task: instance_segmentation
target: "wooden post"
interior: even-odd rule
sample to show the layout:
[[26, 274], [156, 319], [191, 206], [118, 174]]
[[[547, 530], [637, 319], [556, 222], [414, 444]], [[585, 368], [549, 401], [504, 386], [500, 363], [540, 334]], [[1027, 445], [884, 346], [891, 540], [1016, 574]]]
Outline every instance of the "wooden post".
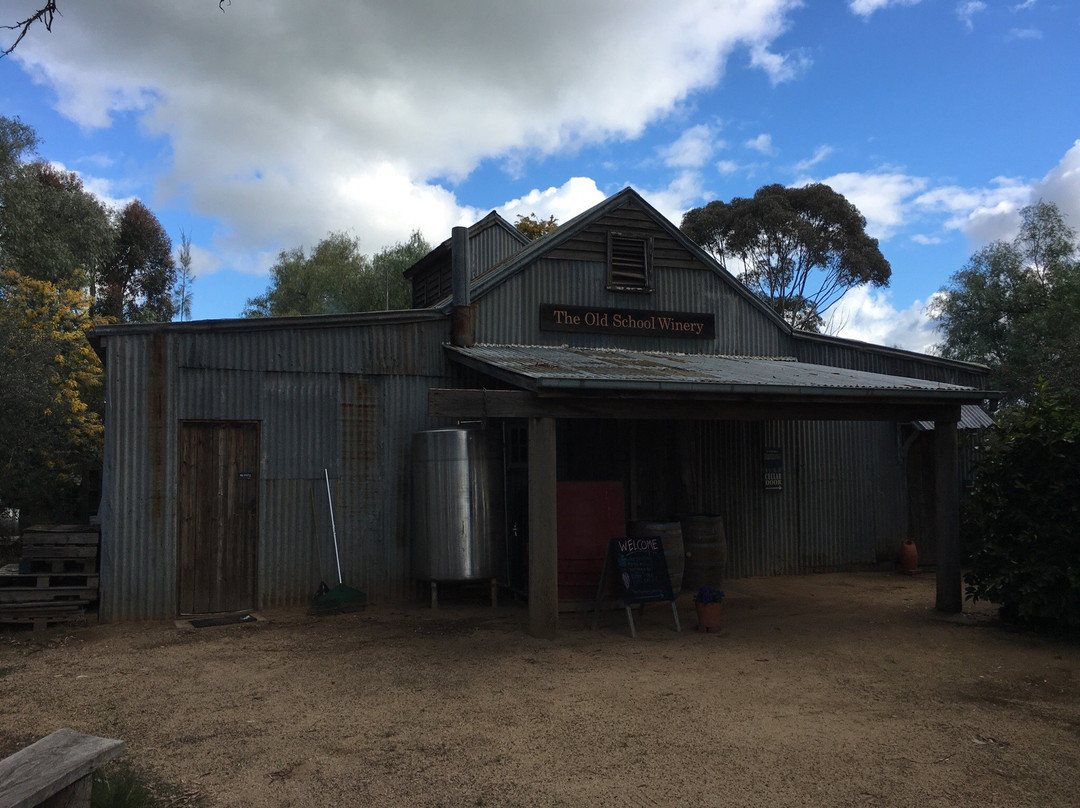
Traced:
[[936, 420], [934, 431], [935, 485], [935, 527], [937, 546], [936, 609], [943, 612], [957, 613], [962, 611], [963, 598], [961, 575], [961, 549], [959, 519], [959, 501], [957, 424], [955, 420], [950, 421]]
[[529, 548], [529, 633], [539, 638], [554, 639], [558, 629], [558, 579], [556, 455], [556, 438], [555, 419], [547, 417], [529, 418], [528, 445]]

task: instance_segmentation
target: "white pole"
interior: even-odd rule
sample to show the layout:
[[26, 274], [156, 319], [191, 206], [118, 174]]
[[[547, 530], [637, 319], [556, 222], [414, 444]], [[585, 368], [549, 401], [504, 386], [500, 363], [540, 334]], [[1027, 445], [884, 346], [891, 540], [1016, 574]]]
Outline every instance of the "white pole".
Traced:
[[324, 475], [326, 483], [331, 522], [339, 584], [343, 583], [337, 537], [336, 532], [336, 528], [330, 482], [328, 470], [324, 468]]

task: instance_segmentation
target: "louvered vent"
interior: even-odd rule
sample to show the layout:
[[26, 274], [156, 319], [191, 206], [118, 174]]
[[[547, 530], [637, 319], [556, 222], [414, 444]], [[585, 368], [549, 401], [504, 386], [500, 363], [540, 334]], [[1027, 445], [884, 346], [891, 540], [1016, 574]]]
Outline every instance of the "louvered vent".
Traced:
[[608, 289], [628, 291], [651, 291], [651, 274], [652, 240], [648, 238], [629, 236], [614, 232], [608, 232]]
[[448, 267], [443, 269], [437, 267], [429, 270], [424, 274], [413, 278], [413, 308], [427, 308], [435, 305], [440, 301], [450, 296], [451, 292], [451, 275]]

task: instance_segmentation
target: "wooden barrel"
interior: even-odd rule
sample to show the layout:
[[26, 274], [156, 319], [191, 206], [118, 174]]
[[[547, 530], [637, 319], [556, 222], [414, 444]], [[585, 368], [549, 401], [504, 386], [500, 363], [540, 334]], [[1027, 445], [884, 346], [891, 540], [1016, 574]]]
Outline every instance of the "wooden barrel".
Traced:
[[631, 522], [630, 527], [630, 535], [634, 537], [660, 536], [664, 549], [665, 557], [673, 593], [677, 597], [683, 585], [685, 558], [683, 536], [680, 522]]
[[686, 556], [683, 580], [685, 588], [691, 591], [703, 586], [719, 586], [723, 583], [727, 559], [727, 546], [723, 520], [719, 515], [689, 515], [682, 518], [681, 525]]

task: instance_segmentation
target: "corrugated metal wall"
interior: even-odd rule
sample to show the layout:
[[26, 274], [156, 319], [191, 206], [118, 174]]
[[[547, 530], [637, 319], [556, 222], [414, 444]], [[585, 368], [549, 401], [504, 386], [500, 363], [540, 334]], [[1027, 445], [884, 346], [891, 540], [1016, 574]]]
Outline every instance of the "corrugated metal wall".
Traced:
[[[870, 422], [716, 422], [684, 423], [683, 451], [693, 512], [718, 514], [724, 517], [729, 553], [728, 574], [735, 577], [812, 572], [874, 562], [891, 556], [904, 536], [907, 520], [904, 473], [894, 424]], [[781, 491], [764, 490], [764, 455], [767, 448], [781, 450], [783, 487]]]
[[527, 244], [513, 233], [499, 226], [489, 226], [469, 238], [470, 278], [475, 278], [523, 249]]
[[102, 509], [102, 619], [171, 618], [176, 612], [176, 446], [179, 423], [186, 420], [238, 420], [260, 422], [259, 606], [301, 602], [312, 596], [319, 581], [337, 582], [323, 468], [330, 470], [344, 579], [376, 602], [399, 599], [410, 591], [407, 517], [408, 449], [411, 432], [443, 425], [426, 416], [427, 389], [445, 383], [441, 345], [449, 336], [446, 321], [429, 317], [421, 321], [315, 329], [266, 328], [219, 331], [175, 328], [106, 335], [106, 437]]
[[[773, 321], [718, 279], [710, 270], [656, 267], [656, 291], [647, 295], [608, 292], [606, 288], [606, 270], [603, 263], [542, 259], [534, 268], [516, 275], [483, 295], [477, 331], [478, 341], [487, 343], [591, 346], [674, 352], [733, 353], [752, 355], [784, 355], [787, 348], [786, 338]], [[671, 311], [716, 313], [716, 340], [673, 339], [543, 331], [539, 327], [539, 308], [542, 303]]]
[[792, 338], [793, 355], [801, 361], [816, 364], [848, 368], [863, 371], [916, 378], [980, 388], [985, 385], [986, 373], [975, 366], [966, 366], [962, 363], [945, 361], [931, 357], [879, 346], [868, 345], [835, 339], [801, 335]]
[[[174, 420], [171, 402], [172, 375], [166, 363], [157, 363], [157, 369], [151, 369], [151, 354], [161, 354], [163, 337], [143, 335], [136, 339], [111, 343], [105, 365], [106, 397], [103, 493], [99, 508], [101, 527], [100, 613], [103, 620], [169, 617], [176, 609], [176, 587], [175, 497], [164, 497], [166, 490], [175, 492], [175, 461], [167, 462], [169, 436], [162, 425]], [[168, 610], [163, 603], [164, 581], [169, 581]]]

